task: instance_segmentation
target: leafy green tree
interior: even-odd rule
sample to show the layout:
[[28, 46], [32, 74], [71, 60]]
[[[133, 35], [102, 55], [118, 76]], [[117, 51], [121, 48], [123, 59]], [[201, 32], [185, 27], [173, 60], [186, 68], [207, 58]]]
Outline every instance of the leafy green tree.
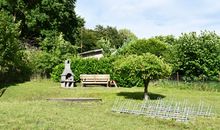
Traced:
[[165, 36], [156, 36], [155, 39], [157, 39], [161, 41], [170, 45], [174, 44], [174, 43], [176, 39], [173, 35], [169, 35]]
[[149, 53], [145, 53], [145, 54], [137, 56], [138, 55], [130, 55], [127, 57], [121, 58], [117, 60], [116, 61], [114, 64], [116, 69], [120, 71], [125, 71], [128, 73], [133, 73], [142, 79], [144, 83], [144, 99], [148, 99], [149, 98], [148, 93], [148, 87], [150, 80], [153, 80], [163, 78], [169, 75], [171, 71], [171, 67], [162, 60], [158, 58], [158, 57], [154, 55]]
[[81, 48], [80, 49], [79, 52], [90, 51], [88, 50], [98, 49], [97, 44], [98, 39], [99, 39], [97, 35], [97, 31], [96, 33], [94, 30], [90, 29], [82, 28], [80, 32], [80, 38], [77, 45]]
[[[106, 44], [101, 44], [105, 42], [102, 40], [109, 41], [104, 43], [111, 43], [108, 45], [111, 50], [113, 50], [122, 46], [124, 42], [128, 42], [136, 38], [136, 37], [133, 33], [128, 30], [124, 29], [119, 32], [115, 27], [113, 27], [109, 26], [105, 27], [101, 25], [97, 25], [95, 29], [91, 29], [81, 28], [80, 34], [80, 38], [77, 45], [80, 46], [81, 50], [80, 50], [81, 52], [96, 49], [100, 49], [100, 48], [104, 49], [105, 51], [106, 47], [107, 47]], [[105, 47], [105, 48], [101, 48], [103, 47]], [[99, 45], [100, 44], [102, 45]], [[103, 46], [104, 45], [106, 46]]]
[[20, 24], [18, 23], [14, 23], [12, 17], [8, 16], [8, 13], [7, 13], [2, 10], [1, 9], [0, 16], [0, 68], [1, 72], [7, 71], [9, 66], [16, 66], [16, 64], [19, 60], [20, 57], [21, 59], [21, 47], [20, 42], [18, 39], [19, 35], [19, 29], [18, 31]]
[[[110, 50], [114, 50], [121, 47], [123, 44], [137, 39], [137, 38], [134, 33], [127, 29], [124, 29], [118, 30], [114, 27], [109, 26], [105, 27], [101, 25], [97, 25], [95, 29], [91, 29], [81, 28], [80, 34], [80, 38], [78, 39], [77, 46], [79, 46], [79, 52], [82, 52], [91, 50], [96, 49], [101, 49], [99, 48], [106, 49], [101, 47], [103, 47], [103, 45], [107, 46], [105, 44], [101, 44], [103, 43], [103, 40], [108, 41]], [[106, 41], [105, 43], [107, 43]], [[100, 44], [102, 45], [99, 45]]]
[[159, 35], [160, 36], [155, 36], [154, 38], [160, 41], [161, 41], [166, 44], [166, 50], [162, 53], [164, 54], [162, 54], [165, 61], [171, 64], [173, 63], [171, 62], [173, 59], [173, 54], [172, 56], [173, 50], [173, 45], [176, 41], [176, 39], [173, 35], [169, 35], [165, 36]]
[[[6, 11], [2, 10], [0, 12], [0, 83], [3, 83], [15, 81], [19, 81], [23, 80], [22, 78], [26, 79], [30, 73], [27, 66], [27, 60], [23, 50], [24, 48], [19, 39], [20, 31], [19, 33], [20, 22], [14, 22], [14, 20], [12, 16], [8, 15], [8, 13]], [[19, 77], [19, 75], [22, 75], [23, 73], [23, 78]]]
[[[71, 44], [70, 43], [70, 42], [64, 40], [63, 35], [61, 32], [59, 35], [57, 33], [54, 37], [52, 34], [52, 37], [47, 36], [40, 44], [41, 46], [41, 50], [31, 50], [30, 58], [31, 58], [32, 63], [33, 71], [35, 75], [39, 75], [43, 77], [50, 77], [50, 73], [52, 72], [52, 68], [56, 66], [57, 64], [61, 63], [65, 60], [72, 57], [72, 56], [77, 55], [77, 47]], [[52, 43], [54, 44], [51, 44]]]
[[112, 48], [111, 49], [111, 45], [110, 41], [103, 38], [101, 38], [101, 39], [96, 42], [98, 43], [96, 43], [98, 48], [102, 48], [104, 52], [105, 55], [108, 56], [116, 49]]
[[76, 0], [1, 0], [0, 3], [0, 8], [2, 8], [7, 11], [10, 12], [9, 15], [13, 16], [15, 22], [21, 21], [21, 40], [25, 41], [31, 45], [39, 46], [38, 44], [40, 39], [44, 39], [46, 34], [45, 33], [45, 32], [52, 31], [62, 32], [64, 35], [64, 39], [71, 42], [71, 44], [75, 44], [77, 38], [79, 33], [79, 28], [83, 27], [84, 21], [78, 16], [77, 16], [74, 10], [75, 8], [75, 4]]
[[[15, 37], [18, 41], [19, 38], [23, 43], [28, 43], [28, 48], [27, 52], [29, 52], [29, 58], [32, 63], [30, 63], [32, 67], [33, 71], [48, 76], [54, 66], [59, 63], [68, 56], [70, 56], [77, 53], [76, 41], [79, 37], [79, 31], [84, 23], [83, 19], [76, 15], [74, 10], [75, 6], [75, 0], [25, 0], [0, 0], [0, 9], [4, 12], [8, 12], [8, 14], [11, 18], [14, 23], [20, 23], [20, 25], [15, 32], [18, 31], [19, 35]], [[30, 50], [29, 46], [34, 46], [43, 50], [44, 51], [36, 51]], [[21, 58], [19, 56], [13, 55], [17, 58]], [[18, 44], [10, 43], [15, 46]], [[10, 53], [14, 53], [12, 50]], [[41, 52], [43, 54], [37, 54]], [[15, 51], [16, 54], [16, 48]]]
[[55, 56], [54, 56], [51, 54], [44, 51], [39, 50], [35, 51], [32, 50], [30, 55], [31, 63], [33, 74], [35, 76], [40, 76], [44, 78], [49, 78], [53, 68], [55, 67], [55, 65], [59, 64], [61, 62], [59, 57]]
[[194, 32], [182, 34], [173, 45], [173, 56], [174, 72], [179, 72], [179, 74], [183, 76], [183, 79], [188, 81], [199, 80], [217, 80], [220, 68], [220, 38], [215, 32], [211, 32], [205, 31], [206, 32], [202, 32], [198, 35]]
[[97, 25], [95, 29], [94, 29], [96, 32], [99, 39], [103, 38], [107, 40], [111, 43], [111, 47], [114, 48], [118, 48], [122, 46], [124, 41], [122, 40], [124, 40], [122, 36], [122, 35], [119, 34], [118, 30], [114, 27], [109, 26], [105, 27], [104, 27], [101, 25]]
[[47, 36], [40, 44], [41, 45], [41, 49], [46, 52], [51, 53], [54, 55], [52, 56], [57, 56], [61, 58], [66, 55], [77, 55], [77, 51], [78, 47], [73, 45], [69, 42], [65, 40], [64, 40], [63, 36], [64, 37], [62, 33], [58, 34], [55, 34], [57, 35], [51, 37]]
[[136, 35], [134, 33], [127, 29], [121, 29], [118, 31], [120, 36], [122, 37], [123, 41], [123, 43], [128, 43], [134, 40], [137, 40], [138, 39]]
[[159, 40], [154, 38], [149, 38], [151, 39], [138, 39], [140, 40], [131, 41], [131, 42], [126, 44], [121, 48], [119, 49], [118, 54], [127, 55], [133, 54], [142, 55], [144, 53], [148, 53], [148, 52], [156, 55], [157, 56], [162, 56], [163, 54], [167, 49], [167, 45], [163, 42]]

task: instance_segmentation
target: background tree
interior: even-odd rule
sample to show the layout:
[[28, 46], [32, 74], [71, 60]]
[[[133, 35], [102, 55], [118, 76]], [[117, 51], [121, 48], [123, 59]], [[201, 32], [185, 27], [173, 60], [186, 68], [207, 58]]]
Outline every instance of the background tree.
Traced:
[[[118, 30], [114, 27], [109, 26], [105, 27], [101, 25], [97, 25], [95, 29], [90, 29], [82, 28], [81, 31], [80, 38], [77, 45], [81, 47], [79, 51], [79, 52], [90, 51], [88, 50], [99, 49], [103, 46], [102, 42], [99, 42], [104, 40], [108, 41], [109, 45], [108, 45], [111, 50], [113, 50], [119, 48], [124, 44], [133, 40], [137, 39], [137, 38], [134, 33], [127, 29], [124, 29]], [[99, 45], [100, 43], [102, 44], [100, 45]]]
[[174, 66], [174, 72], [179, 72], [179, 74], [183, 76], [183, 79], [188, 81], [199, 80], [216, 80], [218, 79], [218, 75], [220, 68], [220, 37], [214, 32], [210, 32], [204, 31], [206, 32], [201, 32], [198, 36], [195, 32], [182, 34], [173, 45], [173, 55], [171, 60], [173, 60], [172, 62]]
[[[8, 12], [7, 15], [9, 15], [14, 23], [20, 23], [20, 26], [13, 31], [15, 32], [17, 31], [21, 33], [15, 38], [25, 44], [26, 51], [31, 62], [29, 66], [32, 68], [33, 73], [38, 73], [41, 75], [49, 77], [53, 67], [58, 64], [64, 59], [68, 56], [77, 55], [77, 50], [76, 43], [79, 38], [79, 34], [81, 27], [83, 27], [84, 23], [83, 19], [76, 15], [75, 10], [74, 12], [76, 0], [25, 0], [0, 0], [0, 7], [1, 11]], [[36, 47], [38, 49], [32, 49]], [[11, 56], [8, 53], [7, 56]], [[13, 51], [9, 53], [14, 53]]]
[[173, 45], [176, 41], [176, 38], [172, 35], [168, 35], [164, 36], [160, 35], [159, 36], [155, 36], [154, 38], [160, 41], [161, 41], [166, 44], [166, 50], [162, 52], [164, 53], [162, 54], [165, 61], [168, 63], [172, 64], [172, 62], [171, 62], [173, 58], [173, 54], [172, 56], [173, 50]]
[[128, 73], [133, 73], [142, 79], [144, 83], [144, 99], [148, 99], [149, 98], [148, 93], [148, 87], [150, 80], [153, 80], [163, 78], [169, 76], [170, 72], [171, 74], [171, 70], [170, 66], [156, 56], [152, 54], [148, 53], [145, 53], [145, 54], [137, 56], [138, 55], [130, 55], [127, 57], [121, 58], [117, 60], [116, 60], [114, 64], [117, 70], [121, 71], [125, 71]]
[[101, 38], [101, 39], [96, 42], [98, 43], [96, 43], [98, 48], [102, 48], [104, 52], [105, 56], [110, 56], [113, 51], [115, 51], [115, 48], [112, 48], [111, 45], [110, 41], [103, 38]]
[[75, 55], [77, 55], [77, 51], [78, 47], [70, 44], [71, 43], [65, 40], [64, 41], [63, 34], [61, 33], [56, 35], [52, 37], [54, 38], [47, 37], [40, 43], [41, 47], [41, 51], [37, 50], [31, 50], [30, 54], [29, 54], [31, 58], [32, 68], [36, 75], [40, 75], [41, 77], [45, 77], [49, 78], [53, 68], [58, 64], [61, 63], [63, 63], [63, 61], [72, 57]]
[[165, 43], [170, 45], [174, 44], [174, 43], [176, 39], [173, 35], [161, 36], [162, 35], [158, 36], [155, 36], [154, 38], [159, 40]]
[[121, 29], [118, 31], [120, 36], [122, 37], [123, 41], [123, 43], [128, 43], [134, 40], [137, 40], [138, 39], [136, 35], [134, 33], [127, 29]]
[[7, 11], [10, 12], [9, 14], [14, 17], [14, 21], [16, 22], [21, 21], [21, 33], [20, 38], [24, 41], [31, 45], [38, 46], [40, 45], [38, 44], [40, 40], [45, 38], [47, 34], [52, 32], [50, 31], [53, 31], [62, 32], [64, 36], [64, 39], [70, 42], [72, 43], [70, 44], [75, 44], [77, 38], [79, 33], [79, 29], [83, 26], [84, 22], [79, 16], [77, 16], [74, 10], [75, 8], [75, 4], [76, 0], [26, 0], [28, 1], [22, 0], [1, 0], [0, 3], [0, 8], [2, 8]]
[[99, 39], [103, 38], [107, 40], [111, 43], [111, 47], [113, 48], [117, 48], [121, 47], [124, 41], [123, 42], [123, 37], [121, 36], [116, 28], [117, 27], [113, 27], [109, 26], [105, 27], [101, 25], [97, 25], [95, 29], [94, 29], [96, 32]]
[[25, 54], [24, 53], [24, 47], [18, 39], [20, 32], [19, 33], [20, 22], [16, 23], [14, 21], [13, 17], [9, 15], [8, 14], [6, 11], [2, 10], [0, 12], [0, 83], [5, 83], [17, 81], [22, 81], [28, 79], [29, 75], [30, 75], [30, 71], [27, 65], [27, 59]]
[[82, 28], [80, 32], [81, 34], [80, 33], [80, 38], [77, 44], [80, 48], [79, 47], [79, 52], [83, 52], [91, 50], [98, 49], [97, 44], [96, 44], [99, 39], [97, 35], [97, 32], [91, 29]]
[[159, 40], [154, 38], [149, 38], [151, 39], [141, 39], [133, 41], [130, 41], [132, 42], [126, 44], [121, 48], [119, 49], [118, 54], [127, 55], [133, 54], [142, 55], [144, 53], [151, 53], [156, 55], [157, 56], [162, 56], [165, 51], [166, 51], [168, 46], [163, 42]]

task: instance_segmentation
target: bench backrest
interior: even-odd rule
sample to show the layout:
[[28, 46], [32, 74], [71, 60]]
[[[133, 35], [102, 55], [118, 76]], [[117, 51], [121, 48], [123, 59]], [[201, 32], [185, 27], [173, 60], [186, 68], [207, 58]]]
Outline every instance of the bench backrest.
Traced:
[[110, 75], [108, 74], [81, 74], [80, 77], [81, 80], [84, 81], [110, 81]]

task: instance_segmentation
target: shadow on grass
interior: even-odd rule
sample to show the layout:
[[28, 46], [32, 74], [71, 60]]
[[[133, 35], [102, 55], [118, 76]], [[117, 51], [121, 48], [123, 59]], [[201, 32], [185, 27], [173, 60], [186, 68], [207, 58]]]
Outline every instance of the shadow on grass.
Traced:
[[[120, 96], [124, 96], [127, 100], [128, 99], [143, 100], [144, 98], [144, 93], [142, 92], [121, 92], [116, 95]], [[159, 94], [153, 93], [149, 93], [150, 100], [157, 100], [159, 98], [165, 98], [166, 96]]]
[[1, 88], [0, 91], [0, 97], [4, 94], [7, 89], [8, 88]]

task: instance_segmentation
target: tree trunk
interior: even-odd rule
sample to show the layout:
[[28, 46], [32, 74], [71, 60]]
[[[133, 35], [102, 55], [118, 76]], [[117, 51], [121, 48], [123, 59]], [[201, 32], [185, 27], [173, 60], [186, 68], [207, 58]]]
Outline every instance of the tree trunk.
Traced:
[[144, 79], [144, 99], [147, 100], [149, 99], [148, 91], [148, 87], [150, 80], [148, 79]]

